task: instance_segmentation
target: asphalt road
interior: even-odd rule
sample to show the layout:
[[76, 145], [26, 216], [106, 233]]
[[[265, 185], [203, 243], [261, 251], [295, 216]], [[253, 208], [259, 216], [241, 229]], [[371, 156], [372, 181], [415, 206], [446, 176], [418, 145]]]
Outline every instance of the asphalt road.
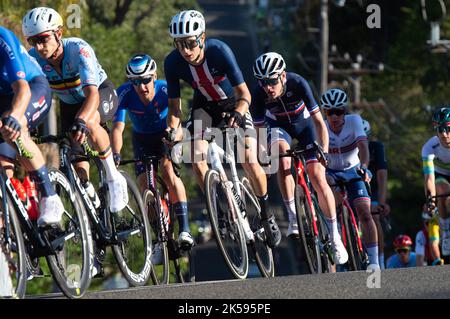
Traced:
[[[352, 299], [357, 298], [382, 299], [450, 298], [450, 266], [443, 266], [439, 267], [429, 267], [387, 270], [379, 272], [379, 282], [376, 278], [376, 274], [362, 271], [330, 274], [289, 276], [270, 278], [256, 278], [244, 280], [233, 280], [182, 284], [174, 284], [167, 286], [151, 286], [139, 288], [89, 293], [84, 298], [91, 299], [224, 299], [321, 299], [337, 298]], [[39, 298], [61, 298], [61, 295], [46, 295]], [[368, 283], [373, 287], [368, 289]]]

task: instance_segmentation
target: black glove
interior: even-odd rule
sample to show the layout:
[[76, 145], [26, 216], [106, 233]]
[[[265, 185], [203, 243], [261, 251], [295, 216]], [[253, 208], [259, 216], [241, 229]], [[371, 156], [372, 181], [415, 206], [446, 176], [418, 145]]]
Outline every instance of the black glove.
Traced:
[[6, 126], [10, 128], [15, 132], [17, 132], [21, 131], [21, 126], [19, 122], [15, 118], [11, 116], [8, 116], [2, 119], [3, 126]]
[[163, 137], [169, 142], [174, 142], [176, 137], [176, 130], [174, 128], [170, 128], [170, 129], [164, 131], [164, 135]]
[[76, 118], [72, 126], [71, 130], [74, 135], [77, 132], [87, 135], [89, 134], [89, 129], [88, 129], [85, 121], [79, 118]]
[[240, 127], [244, 126], [243, 125], [245, 120], [243, 115], [237, 111], [231, 111], [228, 115], [228, 123], [230, 122], [229, 120], [233, 118], [235, 123]]
[[113, 153], [113, 159], [116, 166], [118, 167], [121, 161], [121, 157], [119, 153]]

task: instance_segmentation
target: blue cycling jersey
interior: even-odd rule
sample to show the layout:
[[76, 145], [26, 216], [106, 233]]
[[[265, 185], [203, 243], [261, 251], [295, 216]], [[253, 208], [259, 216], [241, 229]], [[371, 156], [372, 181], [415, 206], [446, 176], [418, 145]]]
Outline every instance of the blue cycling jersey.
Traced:
[[144, 105], [140, 99], [132, 84], [128, 82], [120, 86], [117, 91], [119, 99], [119, 106], [114, 118], [114, 122], [125, 122], [125, 118], [127, 111], [132, 124], [134, 132], [150, 134], [158, 133], [164, 130], [167, 126], [166, 118], [168, 113], [168, 106], [167, 83], [163, 80], [155, 80], [155, 94], [153, 100], [148, 105]]
[[398, 254], [395, 254], [388, 259], [387, 262], [387, 267], [385, 267], [389, 269], [392, 268], [403, 268], [416, 267], [416, 255], [414, 252], [410, 252], [410, 255], [409, 262], [406, 264], [401, 263]]
[[182, 79], [194, 89], [196, 95], [200, 95], [205, 97], [207, 101], [220, 101], [234, 96], [233, 86], [234, 87], [244, 82], [242, 73], [238, 65], [235, 57], [229, 46], [220, 40], [212, 39], [205, 40], [205, 57], [204, 61], [201, 65], [195, 66], [188, 63], [182, 56], [177, 49], [173, 50], [166, 58], [164, 64], [166, 78], [168, 85], [168, 94], [169, 98], [180, 98], [180, 85], [179, 80]]
[[25, 80], [29, 81], [38, 76], [43, 76], [42, 70], [34, 58], [29, 55], [25, 48], [21, 45], [19, 40], [12, 31], [0, 26], [0, 95], [13, 95], [11, 84], [18, 80]]
[[82, 89], [86, 86], [93, 85], [99, 87], [107, 77], [107, 75], [100, 65], [92, 48], [88, 43], [81, 39], [75, 38], [70, 38], [62, 39], [62, 43], [64, 50], [64, 56], [61, 65], [62, 74], [59, 74], [48, 61], [40, 57], [38, 53], [34, 48], [30, 50], [30, 54], [35, 58], [41, 66], [50, 84], [52, 90], [61, 100], [67, 104], [78, 104], [84, 102], [85, 97]]
[[252, 92], [252, 101], [250, 109], [254, 122], [255, 126], [263, 126], [267, 119], [276, 121], [280, 124], [293, 124], [303, 120], [308, 120], [309, 116], [319, 112], [319, 108], [308, 83], [304, 78], [297, 74], [286, 71], [286, 87], [285, 92], [281, 97], [274, 99], [269, 97], [261, 86], [257, 85]]

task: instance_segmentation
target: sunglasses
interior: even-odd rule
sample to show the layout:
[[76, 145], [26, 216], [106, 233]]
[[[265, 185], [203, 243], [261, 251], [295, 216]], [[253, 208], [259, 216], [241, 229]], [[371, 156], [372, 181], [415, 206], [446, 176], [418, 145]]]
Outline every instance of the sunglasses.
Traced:
[[260, 86], [262, 87], [269, 86], [274, 86], [278, 84], [280, 79], [280, 77], [276, 77], [278, 78], [271, 78], [261, 79], [258, 81]]
[[131, 79], [130, 81], [133, 85], [138, 86], [140, 86], [142, 84], [146, 85], [152, 82], [153, 78], [154, 77], [148, 77], [150, 78], [138, 79]]
[[44, 44], [48, 42], [49, 41], [52, 34], [43, 34], [45, 35], [34, 36], [27, 39], [27, 41], [30, 45], [34, 47], [35, 46], [38, 44]]
[[200, 35], [194, 39], [182, 40], [174, 40], [174, 45], [178, 50], [189, 49], [187, 50], [192, 50], [198, 46], [200, 45], [200, 39], [201, 35]]
[[445, 133], [443, 132], [449, 133], [450, 131], [450, 126], [436, 126], [435, 129], [438, 133]]
[[343, 109], [331, 109], [326, 111], [326, 115], [331, 116], [333, 115], [340, 116], [345, 114], [345, 110]]
[[397, 249], [396, 252], [400, 254], [405, 253], [405, 254], [409, 252], [409, 249]]

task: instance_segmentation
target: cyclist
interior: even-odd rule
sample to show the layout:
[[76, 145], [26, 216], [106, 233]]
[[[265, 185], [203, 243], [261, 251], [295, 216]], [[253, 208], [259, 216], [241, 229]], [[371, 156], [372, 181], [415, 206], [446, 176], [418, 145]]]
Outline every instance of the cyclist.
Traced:
[[[254, 76], [258, 79], [258, 84], [252, 92], [252, 98], [251, 112], [255, 120], [254, 124], [258, 127], [268, 126], [270, 130], [269, 138], [269, 147], [272, 151], [276, 149], [281, 153], [287, 152], [292, 142], [292, 138], [296, 138], [303, 147], [307, 148], [313, 144], [316, 138], [316, 130], [318, 134], [318, 140], [326, 153], [328, 149], [328, 133], [319, 108], [314, 98], [309, 85], [306, 80], [297, 74], [285, 71], [286, 65], [282, 56], [274, 52], [261, 54], [255, 61], [253, 67]], [[315, 152], [308, 152], [306, 156], [306, 168], [314, 188], [317, 192], [319, 204], [326, 217], [330, 230], [336, 264], [344, 264], [348, 259], [348, 254], [341, 240], [337, 226], [334, 197], [325, 177], [325, 168], [317, 159]], [[298, 236], [299, 232], [297, 222], [294, 195], [294, 180], [291, 173], [291, 158], [285, 157], [280, 160], [280, 167], [278, 173], [278, 181], [284, 202], [289, 218], [288, 236]]]
[[[117, 108], [117, 96], [112, 83], [99, 63], [92, 48], [84, 40], [77, 38], [62, 38], [63, 28], [63, 21], [59, 13], [48, 7], [37, 7], [27, 12], [23, 19], [22, 28], [24, 36], [32, 47], [30, 54], [37, 59], [49, 81], [51, 89], [60, 98], [61, 114], [61, 129], [71, 128], [73, 140], [79, 144], [83, 143], [88, 135], [99, 154], [107, 175], [111, 212], [117, 212], [123, 209], [128, 202], [128, 196], [125, 178], [119, 172], [114, 163], [108, 134], [101, 124], [112, 118]], [[76, 164], [78, 174], [91, 197], [94, 193], [92, 185], [88, 182], [89, 178], [89, 162], [80, 162]]]
[[[384, 145], [381, 141], [369, 140], [369, 164], [368, 169], [374, 173], [373, 177], [370, 182], [371, 194], [371, 213], [377, 228], [378, 242], [378, 252], [380, 269], [385, 269], [384, 252], [384, 233], [382, 225], [382, 222], [385, 222], [384, 218], [388, 216], [390, 212], [390, 205], [386, 203], [387, 193], [387, 181], [388, 171], [387, 160]], [[363, 119], [363, 129], [369, 139], [371, 131], [370, 128], [370, 123]]]
[[422, 214], [422, 218], [424, 226], [421, 230], [417, 233], [415, 243], [416, 244], [415, 249], [417, 266], [419, 267], [425, 265], [442, 265], [444, 260], [440, 258], [439, 239], [439, 227], [438, 214], [430, 215], [427, 209], [426, 205], [424, 205]]
[[416, 254], [411, 251], [412, 242], [411, 238], [407, 235], [399, 235], [394, 240], [393, 244], [395, 248], [396, 254], [395, 254], [388, 258], [387, 263], [387, 269], [396, 268], [403, 268], [416, 267]]
[[[343, 90], [334, 88], [327, 91], [321, 96], [321, 105], [326, 115], [327, 120], [326, 123], [329, 134], [329, 157], [330, 161], [327, 171], [327, 177], [330, 184], [335, 184], [334, 179], [338, 177], [348, 180], [362, 176], [365, 181], [357, 181], [345, 186], [349, 196], [350, 204], [355, 207], [356, 212], [362, 225], [363, 237], [369, 258], [370, 265], [374, 267], [379, 266], [378, 261], [378, 247], [377, 230], [370, 211], [370, 198], [367, 191], [365, 183], [370, 181], [372, 175], [368, 168], [369, 162], [369, 154], [367, 138], [362, 125], [362, 120], [360, 116], [356, 114], [346, 114], [348, 106], [348, 99], [346, 94]], [[336, 199], [339, 200], [338, 193]]]
[[433, 127], [436, 131], [436, 135], [429, 139], [422, 148], [422, 154], [425, 196], [445, 195], [446, 196], [435, 198], [431, 198], [428, 207], [428, 212], [433, 212], [437, 206], [439, 215], [439, 225], [442, 236], [442, 256], [450, 256], [450, 234], [449, 230], [450, 222], [450, 208], [448, 205], [448, 196], [450, 193], [450, 171], [449, 167], [450, 161], [450, 107], [443, 107], [434, 112], [432, 123]]
[[[167, 125], [168, 101], [166, 80], [157, 80], [157, 66], [155, 61], [149, 56], [145, 54], [137, 54], [130, 59], [126, 68], [126, 75], [129, 81], [118, 88], [119, 106], [114, 118], [114, 123], [112, 133], [112, 145], [114, 157], [116, 164], [120, 164], [120, 153], [123, 142], [122, 136], [125, 126], [125, 117], [128, 112], [133, 128], [132, 136], [133, 148], [135, 158], [140, 158], [144, 156], [163, 155], [163, 143], [162, 139], [165, 135]], [[187, 202], [185, 190], [183, 183], [175, 174], [170, 159], [165, 157], [160, 161], [162, 176], [169, 190], [169, 197], [179, 221], [179, 244], [191, 246], [193, 242], [189, 227]], [[137, 181], [142, 194], [147, 187], [145, 167], [141, 162], [136, 164], [135, 169]]]
[[[172, 19], [169, 28], [170, 35], [173, 39], [176, 48], [166, 57], [164, 66], [168, 88], [169, 104], [168, 129], [179, 129], [181, 116], [180, 79], [191, 85], [194, 90], [193, 107], [190, 120], [193, 125], [188, 126], [191, 131], [203, 130], [207, 127], [218, 127], [224, 120], [223, 112], [228, 114], [228, 125], [235, 127], [241, 126], [245, 129], [253, 129], [253, 124], [248, 109], [250, 104], [251, 96], [233, 53], [227, 44], [216, 39], [206, 39], [205, 32], [205, 21], [203, 16], [200, 12], [193, 10], [178, 12]], [[257, 161], [255, 139], [247, 137], [245, 142], [248, 146], [245, 151], [245, 161], [242, 165], [252, 184], [258, 197], [262, 210], [262, 223], [267, 235], [267, 243], [272, 248], [278, 245], [281, 240], [281, 233], [273, 215], [269, 211], [268, 203], [267, 182], [264, 171]], [[201, 188], [204, 189], [204, 180], [208, 167], [206, 161], [207, 141], [197, 141], [194, 145], [195, 158], [201, 155], [202, 159], [193, 161], [193, 168]], [[196, 126], [201, 121], [201, 127]]]
[[[17, 153], [11, 145], [20, 136], [23, 141], [24, 147], [34, 155], [32, 159], [27, 159], [21, 156], [19, 159], [25, 169], [36, 183], [42, 197], [40, 201], [40, 216], [38, 220], [38, 226], [42, 227], [60, 222], [64, 209], [62, 202], [56, 193], [50, 181], [44, 158], [40, 150], [30, 137], [29, 131], [37, 127], [47, 115], [51, 105], [51, 91], [48, 83], [40, 67], [21, 44], [13, 32], [0, 26], [0, 110], [1, 114], [0, 131], [3, 138], [8, 144], [4, 143], [0, 144], [0, 152], [3, 166], [11, 168]], [[12, 177], [13, 169], [7, 169], [8, 176]]]

